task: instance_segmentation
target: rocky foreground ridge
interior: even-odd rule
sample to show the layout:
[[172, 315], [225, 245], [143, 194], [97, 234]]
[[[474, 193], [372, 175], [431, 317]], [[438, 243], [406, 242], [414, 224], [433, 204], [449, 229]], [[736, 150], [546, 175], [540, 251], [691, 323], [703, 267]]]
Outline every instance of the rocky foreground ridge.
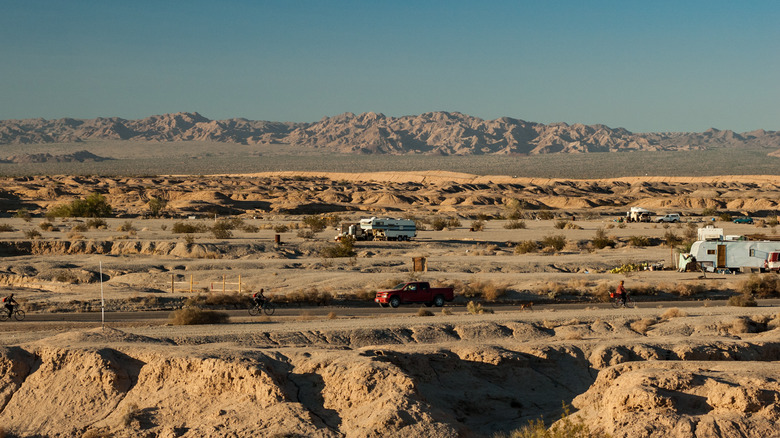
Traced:
[[312, 123], [253, 121], [241, 118], [222, 120], [211, 120], [197, 113], [182, 113], [158, 115], [136, 120], [117, 118], [76, 119], [66, 118], [54, 120], [36, 119], [0, 121], [0, 144], [23, 144], [77, 142], [88, 140], [126, 140], [159, 142], [176, 141], [207, 141], [244, 144], [287, 144], [343, 153], [394, 154], [416, 153], [450, 155], [526, 154], [680, 150], [698, 150], [716, 147], [755, 147], [780, 148], [780, 132], [759, 130], [743, 133], [713, 129], [698, 133], [633, 133], [625, 129], [598, 125], [556, 123], [547, 125], [505, 117], [494, 120], [486, 120], [455, 112], [435, 112], [399, 117], [391, 117], [371, 112], [358, 115], [347, 113]]

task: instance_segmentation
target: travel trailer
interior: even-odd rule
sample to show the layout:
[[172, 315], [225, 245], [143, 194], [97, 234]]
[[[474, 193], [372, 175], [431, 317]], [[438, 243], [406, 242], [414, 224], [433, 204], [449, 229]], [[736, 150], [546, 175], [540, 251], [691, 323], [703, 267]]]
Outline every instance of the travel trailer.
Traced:
[[701, 240], [693, 243], [690, 252], [703, 269], [712, 272], [717, 270], [726, 269], [733, 271], [740, 270], [744, 268], [769, 269], [780, 269], [780, 263], [774, 261], [780, 257], [780, 241], [758, 240]]
[[631, 207], [629, 211], [627, 212], [626, 217], [626, 222], [651, 222], [654, 213], [650, 211], [640, 207]]

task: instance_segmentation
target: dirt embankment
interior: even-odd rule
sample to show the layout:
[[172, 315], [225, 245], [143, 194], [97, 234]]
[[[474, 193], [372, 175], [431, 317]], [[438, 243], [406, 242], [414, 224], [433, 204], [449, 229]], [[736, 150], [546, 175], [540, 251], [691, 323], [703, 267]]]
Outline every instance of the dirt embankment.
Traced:
[[390, 325], [345, 321], [272, 326], [261, 332], [254, 325], [197, 329], [150, 328], [130, 331], [99, 329], [66, 333], [0, 349], [0, 421], [6, 430], [23, 435], [74, 436], [89, 432], [122, 436], [152, 435], [157, 436], [292, 435], [315, 436], [485, 436], [522, 427], [529, 419], [557, 417], [562, 401], [571, 403], [590, 427], [620, 437], [653, 436], [772, 436], [780, 416], [780, 384], [776, 381], [780, 317], [765, 309], [735, 317], [736, 310], [698, 311], [696, 315], [671, 318], [652, 317], [652, 308], [632, 315], [570, 319], [570, 315], [535, 312], [523, 319], [494, 316], [422, 324], [411, 320]]

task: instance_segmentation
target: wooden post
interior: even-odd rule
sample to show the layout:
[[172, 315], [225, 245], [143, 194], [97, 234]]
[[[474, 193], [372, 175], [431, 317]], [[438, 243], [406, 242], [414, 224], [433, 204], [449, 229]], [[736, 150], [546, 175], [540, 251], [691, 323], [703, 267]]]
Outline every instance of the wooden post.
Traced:
[[189, 292], [192, 293], [193, 293], [193, 276], [191, 273], [190, 284], [190, 288]]
[[171, 293], [175, 293], [175, 285], [174, 276], [172, 273], [171, 278]]

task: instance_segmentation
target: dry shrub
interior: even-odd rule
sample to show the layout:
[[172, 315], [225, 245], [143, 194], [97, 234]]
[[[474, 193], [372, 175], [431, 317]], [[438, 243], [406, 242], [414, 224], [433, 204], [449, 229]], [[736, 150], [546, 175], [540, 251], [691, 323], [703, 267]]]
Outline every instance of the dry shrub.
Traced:
[[329, 312], [327, 316], [329, 320], [333, 320], [338, 318], [338, 316], [335, 312], [331, 311], [332, 312]]
[[434, 314], [430, 311], [424, 308], [420, 308], [417, 313], [417, 316], [423, 317], [430, 316], [434, 316]]
[[452, 315], [452, 311], [450, 309], [446, 308], [442, 308], [441, 314], [442, 313], [444, 315]]
[[467, 311], [471, 314], [477, 315], [478, 314], [484, 314], [488, 313], [491, 314], [495, 312], [492, 309], [484, 308], [481, 303], [476, 303], [473, 301], [469, 301], [467, 305]]
[[677, 283], [672, 287], [671, 292], [676, 294], [682, 297], [686, 297], [695, 295], [703, 293], [706, 291], [706, 287], [702, 284], [681, 283]]
[[565, 229], [578, 230], [582, 230], [583, 228], [577, 224], [576, 224], [572, 222], [568, 222], [565, 226]]
[[506, 295], [507, 287], [503, 285], [498, 285], [491, 281], [471, 281], [466, 287], [463, 293], [465, 297], [475, 297], [479, 296], [488, 301], [494, 301]]
[[311, 305], [316, 305], [320, 306], [327, 305], [333, 300], [333, 296], [330, 291], [320, 290], [316, 287], [313, 286], [303, 290], [300, 289], [288, 294], [283, 297], [283, 300], [288, 303], [301, 303]]
[[299, 321], [309, 321], [315, 319], [315, 316], [309, 311], [303, 311], [296, 319]]
[[539, 246], [536, 241], [528, 240], [518, 243], [516, 246], [514, 252], [517, 254], [535, 253], [539, 250]]
[[742, 294], [743, 295], [738, 295], [730, 297], [728, 301], [728, 306], [741, 307], [757, 307], [757, 303], [754, 298], [750, 295]]
[[753, 333], [751, 321], [747, 318], [743, 317], [737, 317], [726, 327], [730, 333], [736, 334]]
[[752, 274], [745, 280], [738, 285], [737, 290], [743, 294], [749, 295], [748, 294], [757, 296], [763, 298], [780, 295], [780, 276], [772, 273], [766, 274]]
[[688, 314], [678, 308], [671, 308], [667, 310], [661, 315], [661, 319], [667, 320], [678, 317], [684, 317]]
[[608, 302], [610, 299], [610, 294], [613, 290], [613, 288], [610, 284], [606, 282], [602, 282], [597, 285], [591, 289], [591, 293], [597, 301], [604, 302]]
[[630, 328], [635, 331], [642, 334], [646, 334], [650, 327], [651, 327], [657, 323], [657, 320], [654, 318], [646, 318], [639, 320], [635, 321], [630, 324]]
[[209, 324], [221, 324], [229, 322], [229, 316], [227, 313], [209, 310], [206, 310], [194, 307], [186, 307], [174, 311], [170, 314], [169, 319], [170, 323], [174, 325], [186, 325]]
[[504, 226], [505, 229], [523, 229], [527, 228], [525, 221], [521, 220], [509, 220]]
[[205, 304], [211, 306], [223, 306], [244, 307], [248, 304], [249, 300], [246, 296], [237, 292], [233, 292], [231, 293], [210, 293], [205, 298]]
[[542, 238], [541, 243], [544, 250], [549, 251], [561, 251], [566, 245], [567, 241], [564, 235], [549, 235]]
[[561, 324], [558, 322], [554, 321], [550, 321], [545, 319], [542, 323], [543, 326], [548, 329], [553, 329], [560, 326]]

